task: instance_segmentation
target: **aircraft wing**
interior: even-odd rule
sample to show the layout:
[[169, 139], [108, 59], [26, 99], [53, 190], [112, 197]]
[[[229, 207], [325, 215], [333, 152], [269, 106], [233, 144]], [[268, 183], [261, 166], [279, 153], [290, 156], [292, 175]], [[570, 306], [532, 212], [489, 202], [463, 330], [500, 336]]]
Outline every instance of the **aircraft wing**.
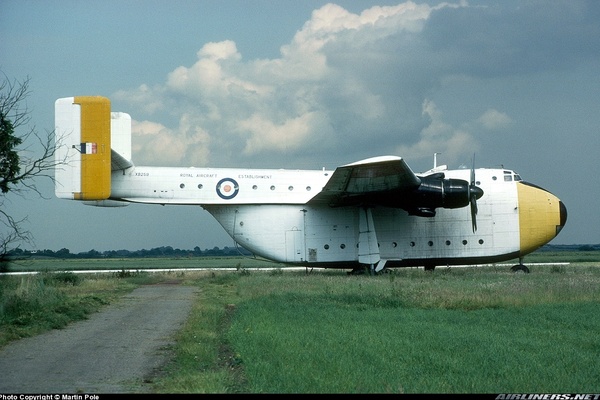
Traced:
[[414, 173], [402, 158], [394, 156], [383, 156], [367, 159], [339, 167], [335, 170], [321, 192], [311, 199], [308, 203], [326, 203], [333, 207], [363, 204], [389, 204], [391, 195], [400, 195], [404, 192], [412, 190], [420, 185], [421, 181]]

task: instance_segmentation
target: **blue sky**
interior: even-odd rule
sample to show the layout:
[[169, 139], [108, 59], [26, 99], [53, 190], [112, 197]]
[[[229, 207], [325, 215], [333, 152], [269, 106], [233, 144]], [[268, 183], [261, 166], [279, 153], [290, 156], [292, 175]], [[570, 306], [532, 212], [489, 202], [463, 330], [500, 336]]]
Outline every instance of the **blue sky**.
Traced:
[[[290, 168], [329, 168], [377, 155], [397, 155], [405, 158], [415, 172], [432, 168], [434, 151], [440, 153], [437, 164], [468, 165], [475, 152], [477, 167], [503, 166], [517, 171], [524, 179], [548, 189], [564, 201], [569, 211], [568, 224], [552, 244], [600, 243], [600, 180], [596, 173], [600, 142], [600, 3], [595, 1], [375, 1], [182, 1], [54, 1], [0, 0], [0, 70], [12, 80], [30, 78], [31, 94], [27, 101], [34, 125], [41, 134], [54, 128], [54, 100], [75, 95], [101, 95], [111, 98], [113, 111], [129, 112], [133, 120], [133, 160], [137, 165]], [[81, 251], [153, 248], [166, 245], [183, 249], [233, 246], [232, 240], [201, 207], [133, 205], [119, 209], [96, 208], [53, 198], [53, 185], [41, 180], [38, 185], [47, 200], [32, 195], [7, 197], [2, 206], [16, 218], [24, 218], [35, 242], [23, 248]]]

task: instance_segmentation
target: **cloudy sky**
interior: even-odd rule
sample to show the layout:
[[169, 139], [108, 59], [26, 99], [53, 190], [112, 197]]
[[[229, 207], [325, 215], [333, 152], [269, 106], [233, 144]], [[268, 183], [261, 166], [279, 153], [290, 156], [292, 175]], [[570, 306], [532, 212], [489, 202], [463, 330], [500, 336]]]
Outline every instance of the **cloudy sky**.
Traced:
[[[343, 0], [331, 3], [315, 0], [201, 0], [56, 1], [0, 0], [0, 69], [10, 80], [30, 78], [31, 94], [26, 102], [36, 128], [41, 134], [54, 128], [54, 100], [65, 96], [100, 95], [111, 98], [113, 111], [129, 112], [133, 120], [133, 162], [139, 165], [327, 169], [377, 155], [397, 155], [405, 158], [414, 171], [425, 171], [433, 166], [433, 153], [438, 152], [438, 164], [469, 165], [473, 153], [478, 167], [504, 166], [559, 196], [569, 209], [569, 221], [553, 244], [600, 243], [600, 180], [598, 173], [600, 146], [600, 2], [571, 0], [535, 1], [435, 1]], [[232, 246], [233, 242], [207, 212], [198, 207], [135, 205], [119, 209], [96, 208], [53, 198], [52, 182], [42, 181], [37, 184], [46, 198], [9, 196], [3, 205], [15, 218], [28, 218], [25, 227], [33, 233], [34, 243], [23, 248], [81, 251], [134, 250], [165, 246], [184, 249]]]

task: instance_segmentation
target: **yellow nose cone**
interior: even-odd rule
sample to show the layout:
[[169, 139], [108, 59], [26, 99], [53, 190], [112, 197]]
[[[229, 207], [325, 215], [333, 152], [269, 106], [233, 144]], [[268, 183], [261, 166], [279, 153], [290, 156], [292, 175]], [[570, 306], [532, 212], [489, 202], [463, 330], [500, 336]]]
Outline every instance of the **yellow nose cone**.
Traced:
[[547, 243], [556, 237], [566, 222], [566, 209], [561, 201], [553, 194], [539, 187], [522, 182], [517, 183], [519, 210], [520, 250], [520, 255], [523, 256], [533, 251]]

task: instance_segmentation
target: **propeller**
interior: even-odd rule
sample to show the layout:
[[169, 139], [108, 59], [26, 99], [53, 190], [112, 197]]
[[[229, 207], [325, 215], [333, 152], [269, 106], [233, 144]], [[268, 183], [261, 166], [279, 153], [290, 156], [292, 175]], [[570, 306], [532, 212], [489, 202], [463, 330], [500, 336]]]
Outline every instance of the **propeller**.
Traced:
[[475, 185], [475, 155], [473, 155], [471, 171], [470, 179], [469, 192], [469, 200], [470, 204], [472, 227], [474, 233], [477, 229], [476, 217], [478, 210], [477, 201], [484, 193], [482, 189]]

